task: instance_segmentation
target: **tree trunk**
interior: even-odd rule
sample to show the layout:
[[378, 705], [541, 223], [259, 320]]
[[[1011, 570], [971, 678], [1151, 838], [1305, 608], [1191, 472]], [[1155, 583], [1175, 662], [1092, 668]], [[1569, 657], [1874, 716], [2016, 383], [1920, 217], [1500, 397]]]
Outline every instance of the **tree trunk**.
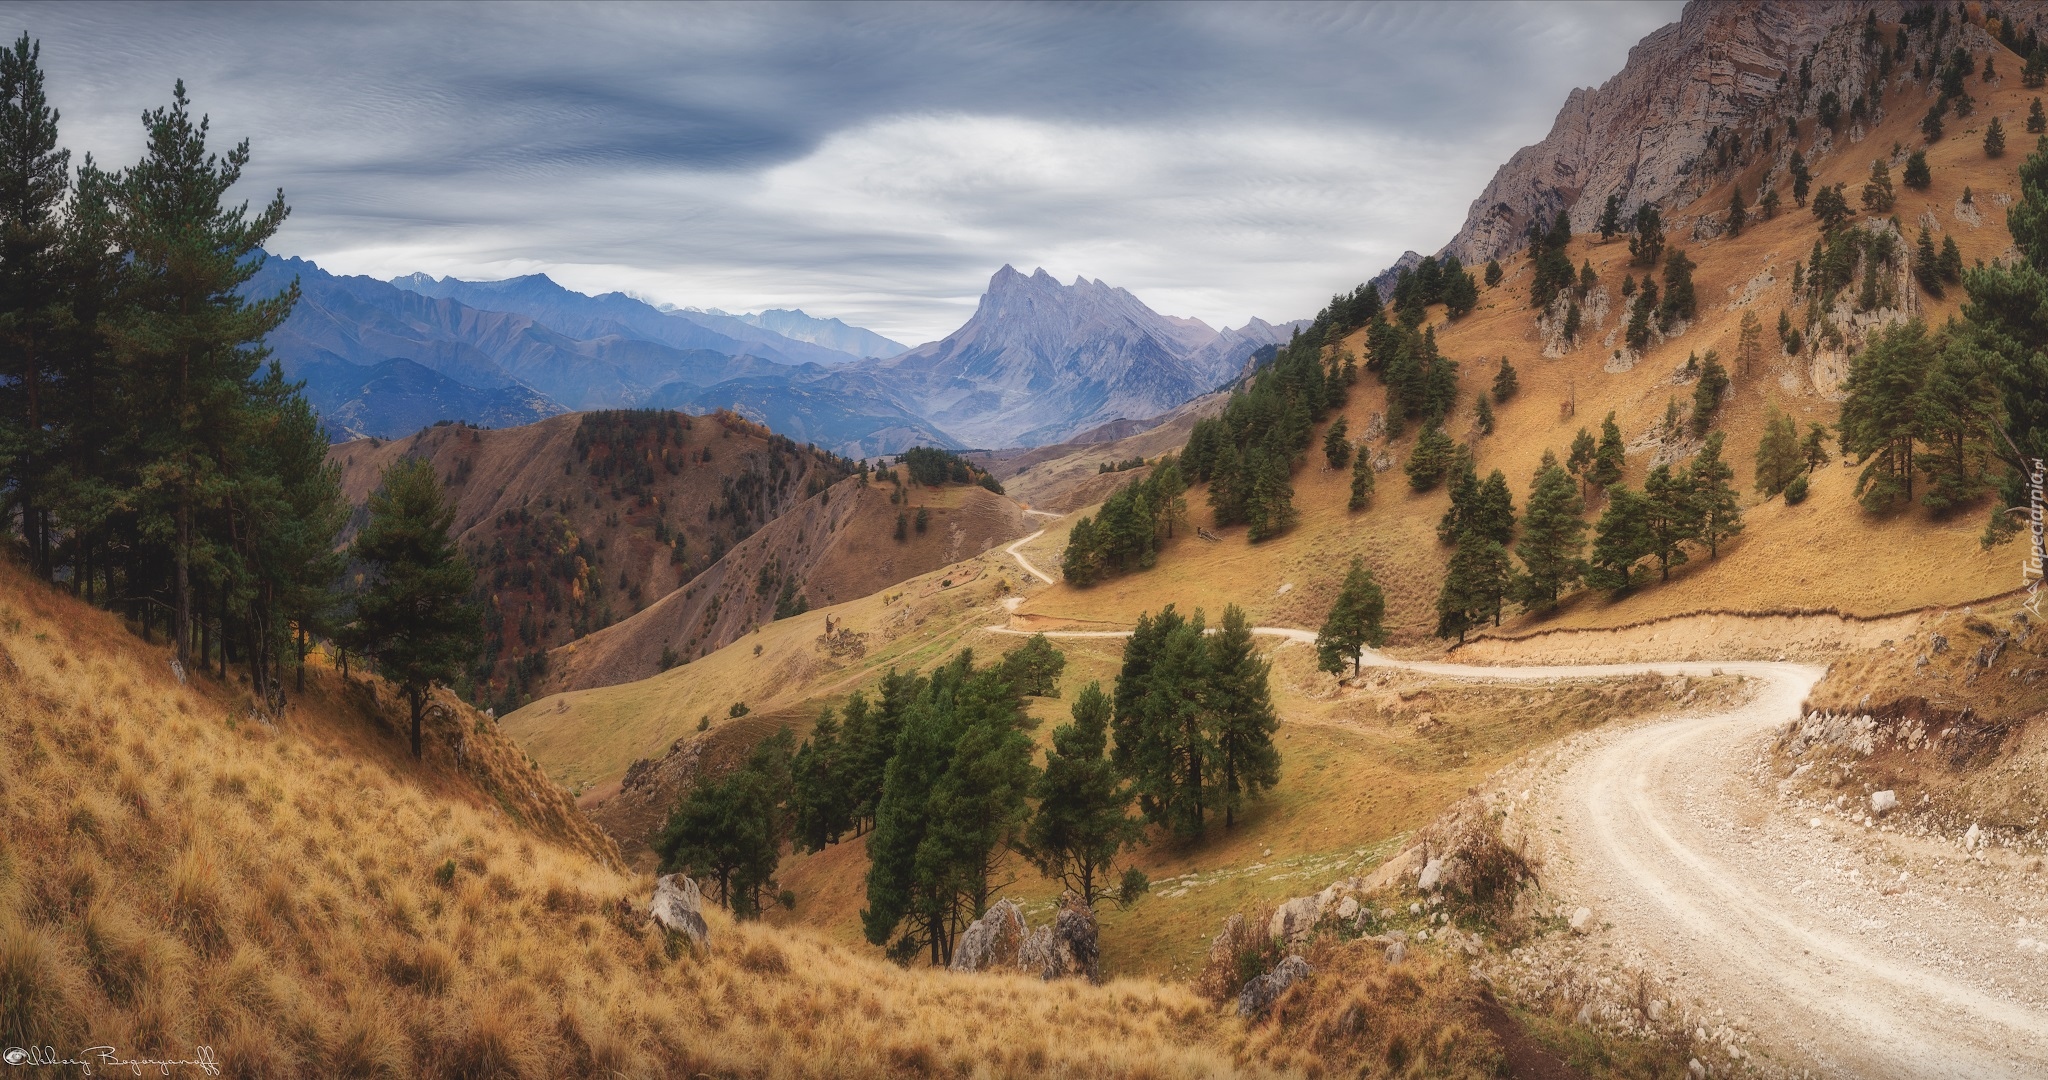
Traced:
[[174, 577], [177, 603], [174, 633], [176, 656], [187, 669], [191, 666], [191, 615], [192, 603], [189, 567], [191, 528], [189, 506], [181, 502], [176, 517], [177, 534]]
[[295, 681], [295, 691], [302, 694], [305, 690], [305, 669], [308, 652], [308, 644], [306, 632], [304, 626], [300, 625], [297, 629], [297, 658], [298, 662]]
[[423, 710], [425, 694], [424, 688], [407, 687], [407, 692], [411, 707], [411, 747], [416, 760], [423, 760], [422, 738], [423, 724]]

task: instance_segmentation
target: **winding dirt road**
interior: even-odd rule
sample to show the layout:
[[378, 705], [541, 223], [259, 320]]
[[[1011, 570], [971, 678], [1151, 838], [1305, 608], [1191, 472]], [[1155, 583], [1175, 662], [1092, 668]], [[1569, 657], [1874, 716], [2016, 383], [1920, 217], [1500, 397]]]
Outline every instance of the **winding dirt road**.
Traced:
[[[1544, 861], [1546, 890], [1592, 908], [1589, 946], [1611, 945], [1754, 1035], [1781, 1063], [1843, 1077], [1988, 1078], [2048, 1076], [2048, 954], [2015, 955], [2016, 926], [2045, 938], [2040, 879], [2016, 897], [1954, 850], [1929, 842], [1905, 851], [1906, 841], [1842, 817], [1808, 818], [1765, 787], [1757, 764], [1774, 729], [1796, 716], [1824, 669], [1799, 663], [1689, 662], [1517, 667], [1408, 662], [1368, 653], [1364, 664], [1460, 679], [1536, 682], [1646, 674], [1670, 676], [1740, 675], [1756, 681], [1756, 696], [1732, 710], [1612, 728], [1582, 741], [1541, 774], [1516, 813]], [[1313, 645], [1313, 632], [1261, 626], [1253, 632]], [[1050, 631], [1048, 637], [1125, 637], [1120, 631]], [[1901, 866], [1923, 867], [1919, 880]]]

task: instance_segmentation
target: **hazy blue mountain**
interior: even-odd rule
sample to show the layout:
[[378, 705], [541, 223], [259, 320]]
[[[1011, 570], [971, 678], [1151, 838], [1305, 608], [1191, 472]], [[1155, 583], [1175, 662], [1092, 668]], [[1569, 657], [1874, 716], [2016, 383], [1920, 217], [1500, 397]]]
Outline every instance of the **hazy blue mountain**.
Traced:
[[439, 421], [463, 420], [486, 427], [510, 427], [530, 423], [565, 411], [560, 405], [517, 383], [496, 389], [467, 386], [412, 360], [393, 358], [371, 366], [358, 365], [327, 352], [297, 364], [294, 376], [304, 381], [306, 398], [319, 414], [331, 441], [368, 436], [397, 439]]
[[1127, 291], [1083, 278], [1065, 286], [1041, 269], [1028, 276], [1006, 265], [994, 275], [972, 318], [954, 334], [886, 360], [864, 362], [858, 367], [898, 390], [923, 417], [974, 447], [996, 448], [1045, 444], [1119, 418], [1138, 420], [1160, 415], [1234, 377], [1251, 351], [1292, 332], [1257, 320], [1238, 330], [1218, 332], [1198, 320], [1159, 315]]
[[818, 345], [844, 353], [853, 358], [889, 358], [908, 351], [909, 347], [865, 328], [850, 325], [836, 318], [822, 319], [810, 315], [799, 309], [771, 309], [756, 313], [733, 315], [713, 309], [701, 312], [694, 309], [683, 309], [693, 317], [700, 314], [737, 319], [750, 325], [772, 331], [785, 337]]
[[392, 280], [394, 286], [426, 296], [453, 299], [474, 308], [523, 314], [571, 337], [584, 340], [627, 336], [686, 350], [702, 349], [733, 357], [743, 355], [784, 363], [842, 364], [849, 358], [837, 350], [792, 339], [737, 318], [677, 309], [664, 311], [618, 291], [592, 296], [570, 290], [541, 273], [497, 281], [471, 281], [414, 274]]

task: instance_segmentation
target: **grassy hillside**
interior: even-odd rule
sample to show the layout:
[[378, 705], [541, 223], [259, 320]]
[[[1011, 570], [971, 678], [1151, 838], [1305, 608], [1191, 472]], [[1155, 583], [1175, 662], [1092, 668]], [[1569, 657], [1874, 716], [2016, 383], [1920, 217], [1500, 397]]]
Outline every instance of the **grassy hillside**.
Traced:
[[[805, 606], [817, 606], [868, 595], [896, 583], [994, 547], [1033, 529], [1016, 502], [974, 485], [925, 486], [907, 482], [901, 489], [877, 479], [864, 485], [854, 478], [805, 500], [739, 544], [703, 573], [631, 618], [551, 652], [548, 689], [583, 689], [632, 681], [702, 657], [772, 620], [800, 597]], [[904, 538], [895, 539], [901, 518]]]
[[[710, 910], [711, 947], [696, 955], [649, 931], [643, 912], [652, 879], [616, 868], [609, 846], [487, 721], [444, 698], [424, 765], [406, 757], [395, 706], [381, 693], [321, 671], [277, 727], [250, 718], [241, 688], [173, 679], [165, 650], [140, 644], [113, 619], [0, 565], [0, 676], [8, 703], [0, 724], [0, 1043], [183, 1058], [208, 1045], [229, 1076], [890, 1076], [939, 1074], [1220, 1076], [1263, 1073], [1291, 1056], [1284, 1047], [1249, 1048], [1245, 1029], [1182, 987], [1120, 980], [1101, 987], [905, 970], [800, 931], [734, 924]], [[455, 762], [449, 737], [464, 735], [466, 765]]]
[[[1813, 474], [1811, 498], [1799, 506], [1760, 502], [1752, 490], [1754, 451], [1772, 406], [1805, 425], [1836, 421], [1847, 355], [1821, 344], [1793, 357], [1774, 346], [1780, 309], [1799, 319], [1804, 303], [1791, 295], [1793, 262], [1807, 259], [1820, 228], [1810, 211], [1794, 208], [1782, 168], [1776, 181], [1784, 204], [1775, 220], [1755, 221], [1737, 237], [1693, 238], [1700, 219], [1722, 217], [1736, 182], [1753, 205], [1765, 165], [1760, 161], [1685, 207], [1666, 209], [1667, 241], [1693, 258], [1700, 313], [1680, 334], [1653, 342], [1640, 358], [1618, 357], [1622, 277], [1643, 278], [1650, 269], [1631, 265], [1625, 238], [1574, 237], [1569, 254], [1574, 266], [1590, 261], [1599, 278], [1578, 346], [1552, 358], [1527, 296], [1532, 272], [1523, 256], [1506, 261], [1503, 284], [1483, 291], [1477, 311], [1448, 324], [1439, 306], [1429, 313], [1444, 355], [1459, 362], [1459, 404], [1445, 430], [1472, 446], [1480, 473], [1503, 469], [1520, 507], [1544, 450], [1565, 456], [1574, 433], [1614, 411], [1630, 451], [1624, 483], [1637, 488], [1659, 455], [1684, 457], [1697, 442], [1662, 435], [1668, 401], [1690, 408], [1692, 384], [1679, 373], [1690, 355], [1716, 350], [1735, 378], [1717, 418], [1744, 502], [1746, 530], [1713, 561], [1700, 555], [1671, 578], [1619, 597], [1582, 591], [1550, 617], [1515, 617], [1506, 633], [1546, 626], [1608, 626], [1691, 611], [1834, 609], [1863, 615], [1979, 599], [2014, 587], [2018, 555], [2011, 549], [1981, 550], [1982, 505], [1940, 519], [1917, 507], [1891, 516], [1867, 515], [1852, 499], [1857, 469], [1837, 460]], [[1347, 512], [1348, 473], [1326, 468], [1319, 447], [1327, 423], [1316, 430], [1308, 463], [1293, 476], [1300, 523], [1284, 537], [1252, 546], [1241, 528], [1221, 530], [1221, 543], [1184, 538], [1169, 542], [1157, 569], [1081, 591], [1060, 587], [1032, 597], [1024, 614], [1124, 624], [1170, 600], [1210, 607], [1239, 602], [1260, 621], [1312, 627], [1320, 623], [1349, 558], [1362, 555], [1387, 586], [1395, 644], [1427, 644], [1435, 623], [1432, 605], [1450, 554], [1434, 534], [1449, 497], [1442, 488], [1416, 496], [1401, 471], [1417, 433], [1372, 448], [1387, 458], [1371, 508]], [[2000, 49], [2001, 84], [1969, 87], [1981, 101], [1967, 121], [1950, 116], [1948, 137], [1926, 148], [1934, 182], [1925, 192], [1898, 185], [1895, 212], [1912, 243], [1922, 222], [1956, 241], [1965, 264], [2004, 257], [2012, 247], [2003, 208], [2017, 193], [2016, 170], [2031, 137], [2021, 134], [2031, 93], [2018, 85], [2020, 58]], [[1849, 124], [1831, 136], [1805, 117], [1799, 144], [1811, 163], [1815, 186], [1842, 182], [1853, 207], [1875, 157], [1887, 158], [1897, 185], [1906, 152], [1924, 145], [1917, 124], [1933, 97], [1924, 82], [1888, 91], [1884, 121], [1857, 140]], [[1959, 312], [1964, 296], [1955, 286], [1939, 301], [1918, 292], [1900, 272], [1901, 309], [1855, 317], [1850, 344], [1871, 325], [1914, 315], [1937, 323]], [[1503, 355], [1517, 368], [1522, 393], [1497, 409], [1498, 429], [1483, 438], [1474, 429], [1472, 401], [1489, 386]], [[1367, 375], [1342, 411], [1355, 437], [1385, 410], [1385, 390]], [[1765, 329], [1765, 358], [1752, 372], [1735, 370], [1736, 339], [1744, 311], [1755, 311]], [[2014, 149], [1998, 160], [1984, 156], [1982, 126], [2000, 117]], [[1029, 549], [1040, 566], [1057, 567], [1064, 522]], [[1208, 522], [1202, 488], [1189, 493], [1196, 522]], [[1341, 346], [1363, 356], [1362, 332]]]
[[455, 504], [457, 540], [476, 566], [489, 601], [488, 695], [516, 708], [536, 673], [517, 661], [624, 620], [670, 593], [781, 514], [847, 475], [844, 465], [730, 414], [643, 413], [569, 414], [523, 427], [487, 431], [459, 424], [433, 427], [400, 441], [358, 440], [334, 446], [329, 459], [341, 467], [344, 496], [360, 508], [391, 462], [417, 456], [433, 462]]

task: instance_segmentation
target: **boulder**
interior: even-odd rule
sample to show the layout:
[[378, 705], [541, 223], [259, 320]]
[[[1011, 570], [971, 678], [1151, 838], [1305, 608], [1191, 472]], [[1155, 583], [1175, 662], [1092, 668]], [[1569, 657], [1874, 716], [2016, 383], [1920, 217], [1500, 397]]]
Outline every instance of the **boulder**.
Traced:
[[1975, 851], [1983, 835], [1982, 831], [1977, 823], [1973, 823], [1967, 831], [1964, 837], [1964, 846], [1966, 851]]
[[1359, 902], [1355, 897], [1345, 896], [1337, 905], [1336, 914], [1339, 919], [1348, 920], [1352, 918], [1358, 913], [1360, 906]]
[[1445, 867], [1443, 858], [1439, 857], [1430, 859], [1421, 870], [1418, 879], [1417, 886], [1420, 891], [1427, 892], [1437, 888], [1442, 881]]
[[1570, 929], [1575, 933], [1583, 934], [1589, 932], [1592, 927], [1593, 913], [1589, 908], [1583, 906], [1576, 909], [1570, 917], [1569, 922]]
[[658, 877], [649, 910], [649, 917], [666, 932], [686, 935], [699, 949], [708, 943], [708, 927], [703, 917], [701, 892], [696, 882], [686, 875], [672, 874]]
[[1873, 793], [1870, 798], [1873, 814], [1882, 815], [1898, 806], [1898, 800], [1894, 790], [1883, 790]]
[[1240, 1017], [1255, 1018], [1263, 1016], [1278, 998], [1289, 986], [1308, 977], [1312, 973], [1309, 964], [1299, 955], [1289, 955], [1268, 972], [1249, 981], [1240, 992], [1237, 1009]]
[[1320, 919], [1323, 911], [1323, 898], [1319, 896], [1308, 896], [1291, 899], [1274, 911], [1270, 926], [1270, 935], [1277, 942], [1292, 944], [1305, 940]]
[[1010, 899], [1001, 899], [964, 930], [954, 948], [950, 969], [959, 972], [972, 972], [1015, 968], [1026, 936], [1026, 924], [1021, 909]]
[[1385, 948], [1385, 957], [1388, 964], [1392, 965], [1401, 963], [1406, 958], [1406, 949], [1404, 941], [1396, 940], [1388, 943]]
[[1047, 980], [1064, 977], [1085, 977], [1091, 982], [1099, 982], [1099, 944], [1098, 929], [1094, 913], [1079, 895], [1070, 890], [1062, 895], [1058, 911], [1052, 924], [1039, 927], [1025, 938], [1019, 950], [1017, 963], [1020, 970]]

